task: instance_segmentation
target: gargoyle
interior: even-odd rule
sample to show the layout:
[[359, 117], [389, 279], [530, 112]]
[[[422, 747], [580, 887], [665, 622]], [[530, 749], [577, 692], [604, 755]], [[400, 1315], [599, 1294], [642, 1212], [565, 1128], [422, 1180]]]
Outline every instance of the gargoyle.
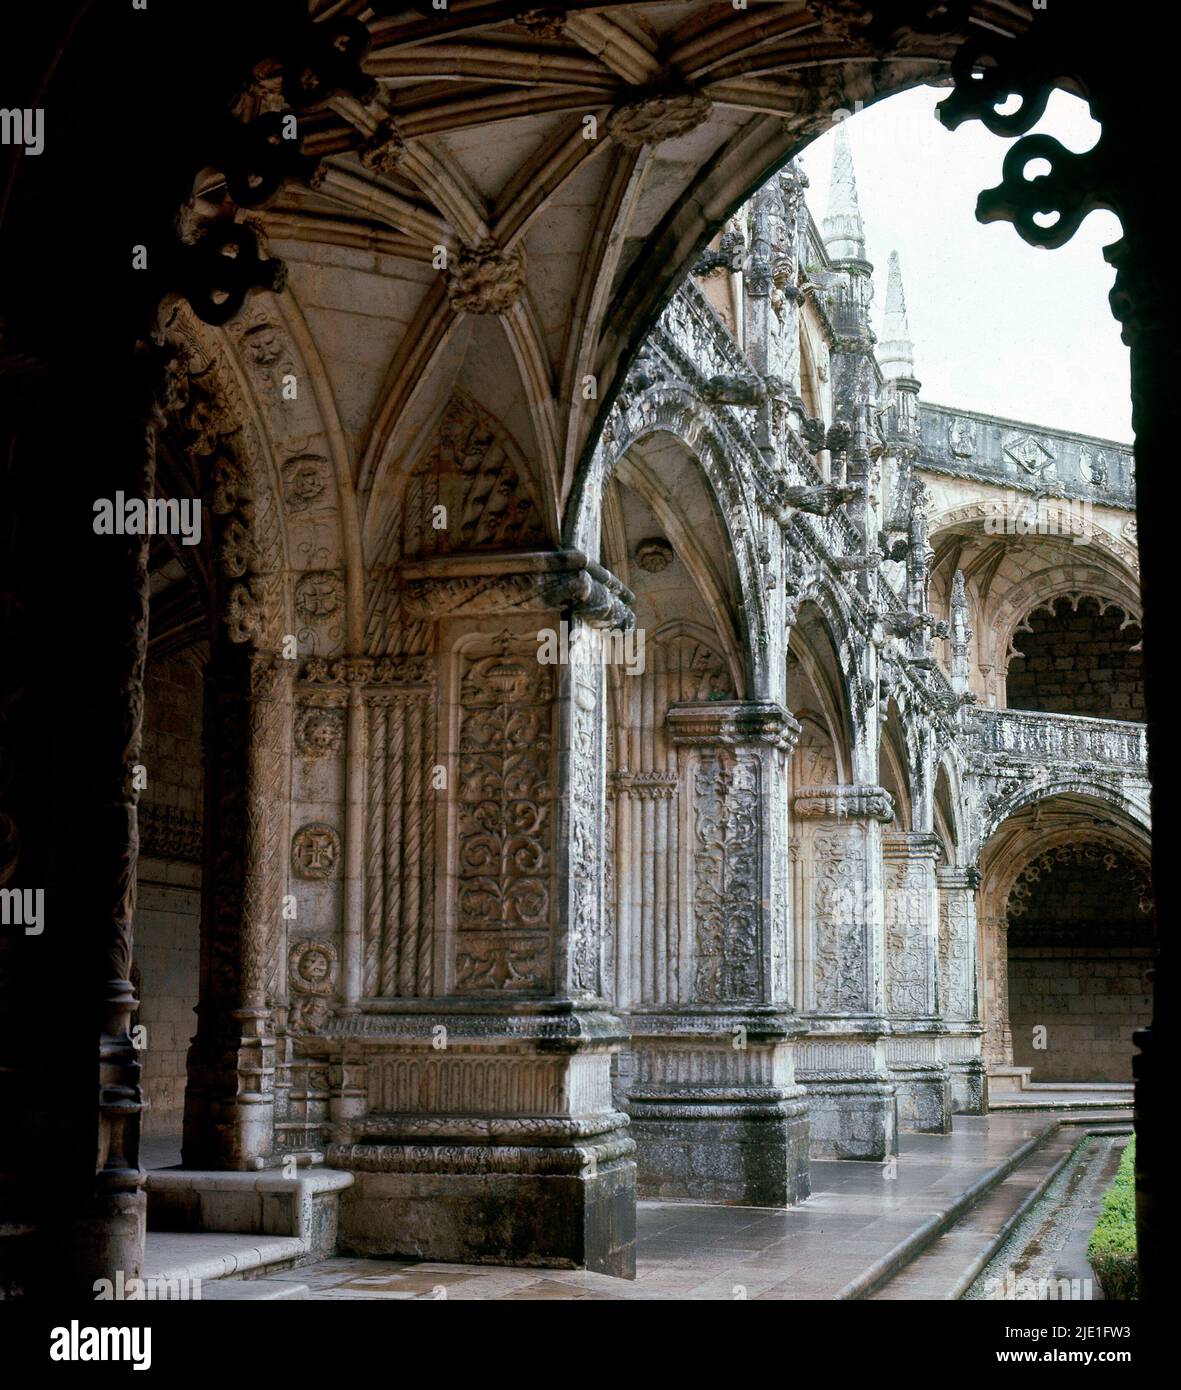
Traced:
[[824, 484], [813, 486], [785, 486], [780, 493], [780, 499], [785, 504], [814, 515], [829, 516], [840, 505], [851, 501], [859, 495], [860, 489], [857, 485]]
[[781, 393], [785, 388], [785, 384], [779, 378], [772, 376], [764, 378], [734, 374], [720, 374], [707, 379], [701, 390], [701, 397], [708, 404], [753, 407], [761, 406], [771, 397]]

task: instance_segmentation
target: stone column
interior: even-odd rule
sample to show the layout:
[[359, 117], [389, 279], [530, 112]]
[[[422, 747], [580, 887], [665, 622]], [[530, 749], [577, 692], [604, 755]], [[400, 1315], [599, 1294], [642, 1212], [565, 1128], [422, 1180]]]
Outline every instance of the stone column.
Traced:
[[953, 1111], [981, 1115], [987, 1111], [987, 1082], [981, 1054], [982, 1028], [978, 988], [976, 895], [982, 880], [978, 869], [954, 866], [938, 868], [940, 996], [945, 1032], [942, 1051], [950, 1073]]
[[805, 1094], [794, 1078], [793, 1040], [803, 1028], [789, 1002], [786, 815], [787, 755], [799, 730], [792, 716], [774, 701], [706, 701], [672, 703], [665, 719], [677, 752], [680, 818], [674, 890], [679, 896], [678, 940], [667, 943], [679, 985], [675, 1004], [630, 1010], [633, 1071], [625, 1082], [639, 1169], [641, 1194], [658, 1197], [782, 1206], [803, 1200], [810, 1192]]
[[936, 864], [941, 851], [938, 839], [930, 833], [893, 831], [883, 834], [884, 905], [886, 924], [886, 1003], [891, 1035], [886, 1052], [897, 1089], [899, 1127], [944, 1134], [951, 1129], [951, 1093], [949, 1073], [943, 1054], [938, 973], [938, 904]]
[[797, 1074], [808, 1093], [812, 1154], [821, 1157], [883, 1160], [897, 1152], [896, 1094], [886, 1057], [884, 918], [882, 913], [881, 826], [893, 818], [893, 799], [882, 787], [862, 784], [804, 788], [794, 798], [805, 892], [798, 916], [807, 1034], [797, 1046]]
[[[357, 1083], [364, 1068], [365, 1105], [340, 1105], [327, 1161], [356, 1175], [340, 1212], [340, 1246], [349, 1251], [465, 1262], [519, 1263], [586, 1268], [627, 1277], [634, 1273], [634, 1145], [611, 1098], [611, 1059], [626, 1034], [601, 995], [604, 789], [604, 647], [631, 625], [630, 593], [578, 551], [452, 557], [404, 566], [403, 602], [408, 615], [435, 625], [438, 690], [429, 732], [395, 710], [372, 734], [371, 755], [396, 745], [400, 755], [383, 766], [403, 790], [370, 799], [367, 824], [384, 843], [387, 892], [374, 920], [375, 974], [356, 1016], [338, 1013], [316, 1029], [316, 1043]], [[425, 877], [408, 879], [399, 872], [412, 819], [419, 842], [430, 810], [433, 840], [421, 842]]]
[[286, 810], [289, 798], [290, 683], [294, 664], [274, 655], [240, 648], [226, 650], [224, 664], [209, 669], [206, 697], [206, 863], [202, 909], [201, 984], [197, 1031], [189, 1050], [183, 1145], [183, 1163], [190, 1168], [258, 1169], [267, 1166], [273, 1147], [276, 1041], [272, 1002], [281, 994], [282, 900], [286, 876]]

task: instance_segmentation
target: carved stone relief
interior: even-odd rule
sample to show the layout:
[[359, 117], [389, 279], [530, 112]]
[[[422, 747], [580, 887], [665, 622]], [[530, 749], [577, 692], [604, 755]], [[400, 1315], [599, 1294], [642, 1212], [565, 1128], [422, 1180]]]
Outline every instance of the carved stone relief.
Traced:
[[536, 641], [506, 632], [465, 645], [459, 654], [459, 757], [456, 781], [457, 796], [455, 986], [457, 993], [534, 991], [546, 988], [550, 978], [551, 919], [554, 908], [554, 667], [538, 664]]

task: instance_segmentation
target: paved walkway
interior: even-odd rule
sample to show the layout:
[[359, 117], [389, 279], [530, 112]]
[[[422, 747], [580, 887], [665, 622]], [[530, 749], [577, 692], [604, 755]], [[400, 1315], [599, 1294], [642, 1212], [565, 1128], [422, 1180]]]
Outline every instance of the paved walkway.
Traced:
[[808, 1203], [786, 1210], [641, 1201], [638, 1212], [638, 1273], [634, 1283], [589, 1273], [411, 1261], [336, 1258], [265, 1276], [254, 1282], [302, 1284], [313, 1299], [833, 1299], [863, 1296], [953, 1220], [991, 1183], [1000, 1182], [1041, 1142], [1053, 1138], [1058, 1116], [1014, 1113], [983, 1117], [957, 1116], [952, 1136], [904, 1134], [896, 1165], [815, 1161], [812, 1165], [814, 1193]]

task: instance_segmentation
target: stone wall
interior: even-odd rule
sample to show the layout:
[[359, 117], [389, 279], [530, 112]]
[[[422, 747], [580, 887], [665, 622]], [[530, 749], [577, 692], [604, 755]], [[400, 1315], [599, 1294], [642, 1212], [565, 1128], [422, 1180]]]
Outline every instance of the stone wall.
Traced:
[[1151, 917], [1147, 882], [1140, 868], [1123, 854], [1105, 845], [1067, 845], [1037, 857], [1024, 872], [1010, 901], [1008, 979], [1014, 1065], [1033, 1067], [1033, 1081], [1131, 1081], [1132, 1033], [1150, 1020], [1150, 998], [1145, 973], [1151, 959]]
[[1014, 646], [1022, 655], [1011, 660], [1007, 679], [1008, 703], [1012, 708], [1140, 721], [1145, 718], [1141, 652], [1132, 649], [1140, 642], [1141, 632], [1135, 622], [1122, 627], [1127, 617], [1118, 607], [1110, 606], [1101, 614], [1097, 599], [1085, 596], [1074, 610], [1068, 597], [1055, 600], [1052, 614], [1044, 608], [1032, 612], [1014, 638]]
[[[1108, 954], [1101, 958], [1087, 949], [1055, 948], [1010, 951], [1009, 971], [1010, 1011], [1015, 1066], [1033, 1068], [1033, 1081], [1131, 1081], [1132, 1033], [1149, 1021], [1151, 1009], [1145, 972], [1150, 963], [1150, 951], [1143, 947], [1124, 955]], [[1041, 1024], [1046, 1030], [1044, 1050], [1034, 1048], [1034, 1028]]]
[[190, 653], [149, 662], [145, 688], [145, 710], [142, 760], [148, 776], [140, 807], [142, 853], [139, 863], [135, 939], [135, 971], [141, 1005], [135, 1021], [146, 1030], [142, 1080], [149, 1107], [143, 1121], [144, 1138], [178, 1134], [182, 1124], [187, 1048], [195, 1027], [193, 1010], [198, 998], [199, 964], [202, 683], [201, 663]]

